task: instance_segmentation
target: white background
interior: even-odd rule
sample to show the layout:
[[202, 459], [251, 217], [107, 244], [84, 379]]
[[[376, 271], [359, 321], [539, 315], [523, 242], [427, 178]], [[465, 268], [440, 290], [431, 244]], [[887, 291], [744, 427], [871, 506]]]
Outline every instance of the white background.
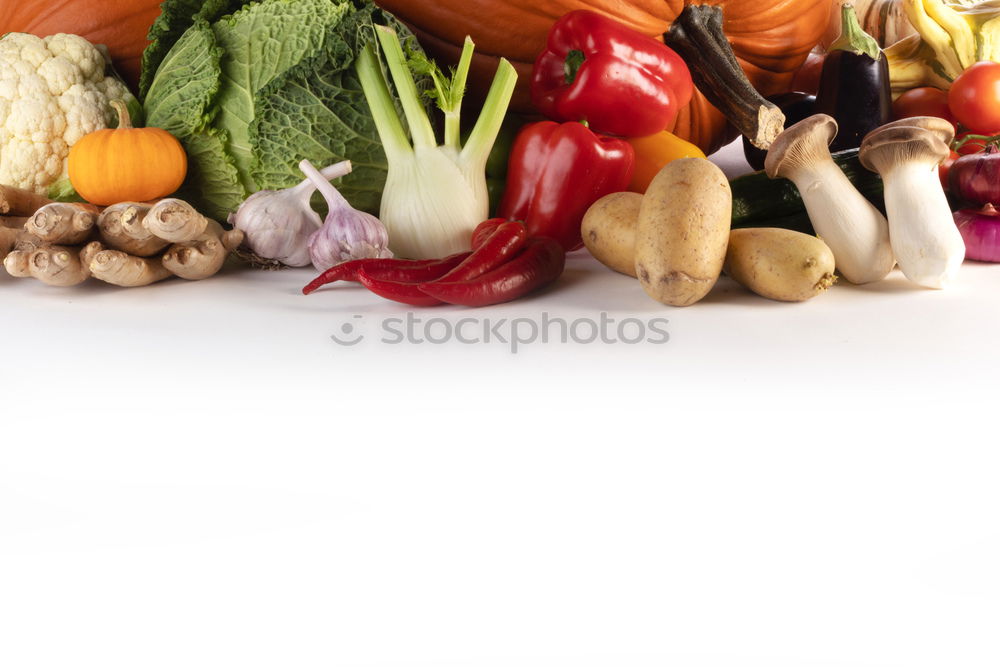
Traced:
[[[7, 667], [98, 665], [109, 667], [257, 665], [618, 667], [981, 666], [1000, 664], [1000, 507], [996, 445], [1000, 266], [967, 263], [955, 287], [940, 293], [911, 287], [898, 273], [874, 287], [840, 286], [804, 305], [768, 302], [724, 280], [703, 303], [675, 310], [649, 300], [637, 284], [577, 254], [557, 288], [511, 304], [475, 311], [441, 307], [418, 312], [420, 317], [529, 318], [667, 318], [667, 344], [535, 343], [512, 353], [506, 344], [387, 344], [379, 339], [385, 320], [408, 312], [354, 287], [340, 286], [306, 297], [296, 293], [312, 272], [252, 273], [235, 269], [204, 283], [170, 282], [130, 292], [99, 284], [63, 290], [0, 276], [4, 378], [0, 391], [0, 665]], [[349, 322], [366, 338], [353, 348], [330, 339]], [[731, 148], [720, 159], [731, 173], [744, 168]]]

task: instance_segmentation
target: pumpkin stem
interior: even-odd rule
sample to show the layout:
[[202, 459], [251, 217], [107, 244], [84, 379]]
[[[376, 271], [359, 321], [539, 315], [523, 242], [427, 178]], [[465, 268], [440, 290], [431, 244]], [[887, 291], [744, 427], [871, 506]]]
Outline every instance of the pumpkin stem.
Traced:
[[133, 127], [127, 106], [123, 100], [117, 99], [110, 101], [110, 106], [112, 106], [118, 115], [118, 129], [133, 129]]
[[756, 147], [766, 150], [784, 127], [784, 115], [777, 106], [766, 100], [756, 91], [743, 72], [723, 31], [723, 16], [721, 7], [704, 5], [687, 5], [664, 35], [664, 41], [682, 57], [691, 71], [693, 81], [700, 92]]

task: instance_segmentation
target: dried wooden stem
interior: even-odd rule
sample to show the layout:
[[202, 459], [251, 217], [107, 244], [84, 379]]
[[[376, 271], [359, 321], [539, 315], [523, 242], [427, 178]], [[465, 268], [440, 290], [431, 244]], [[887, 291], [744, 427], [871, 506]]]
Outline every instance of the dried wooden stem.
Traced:
[[723, 10], [716, 6], [690, 4], [685, 7], [664, 36], [665, 43], [677, 52], [687, 63], [696, 87], [753, 145], [766, 150], [784, 127], [784, 115], [774, 104], [764, 99], [747, 79], [723, 30]]

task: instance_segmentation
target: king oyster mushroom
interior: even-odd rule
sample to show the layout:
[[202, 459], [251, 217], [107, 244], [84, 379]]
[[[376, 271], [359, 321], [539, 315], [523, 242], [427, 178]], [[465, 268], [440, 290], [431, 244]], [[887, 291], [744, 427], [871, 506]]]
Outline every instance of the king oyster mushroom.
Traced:
[[765, 159], [765, 170], [770, 178], [784, 177], [792, 181], [799, 191], [814, 229], [833, 252], [837, 269], [846, 280], [858, 284], [881, 280], [892, 270], [894, 261], [886, 218], [854, 186], [833, 160], [828, 146], [836, 135], [838, 128], [836, 121], [828, 115], [816, 114], [787, 128], [772, 144]]
[[881, 127], [867, 134], [859, 151], [859, 159], [866, 168], [878, 172], [883, 179], [885, 201], [892, 249], [903, 273], [910, 280], [924, 287], [942, 288], [952, 281], [965, 256], [965, 245], [954, 219], [938, 175], [938, 166], [950, 153], [949, 145], [954, 132], [950, 122], [930, 116], [900, 120]]

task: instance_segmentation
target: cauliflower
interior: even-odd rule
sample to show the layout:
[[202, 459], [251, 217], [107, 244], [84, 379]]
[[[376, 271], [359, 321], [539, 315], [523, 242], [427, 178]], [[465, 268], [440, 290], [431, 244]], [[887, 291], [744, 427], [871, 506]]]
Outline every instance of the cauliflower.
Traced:
[[15, 186], [52, 196], [68, 189], [67, 159], [70, 147], [86, 134], [107, 127], [115, 121], [116, 115], [109, 103], [113, 99], [134, 100], [121, 80], [105, 75], [109, 61], [99, 49], [80, 36], [67, 34], [58, 34], [43, 38], [24, 33], [9, 33], [0, 40], [0, 184]]

